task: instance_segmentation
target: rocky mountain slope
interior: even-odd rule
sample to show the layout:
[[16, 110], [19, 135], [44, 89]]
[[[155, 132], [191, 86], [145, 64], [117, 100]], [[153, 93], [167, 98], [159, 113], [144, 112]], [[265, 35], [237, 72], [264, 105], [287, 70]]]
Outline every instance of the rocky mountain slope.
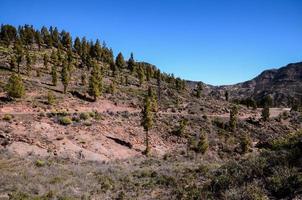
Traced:
[[[88, 42], [85, 38], [72, 40], [69, 33], [52, 28], [39, 30], [35, 30], [30, 26], [21, 27], [17, 30], [10, 26], [2, 26], [0, 34], [0, 199], [35, 199], [39, 200], [88, 199], [256, 199], [301, 198], [302, 177], [301, 168], [301, 137], [302, 119], [301, 112], [285, 107], [269, 108], [269, 117], [265, 120], [262, 115], [263, 108], [254, 108], [232, 103], [232, 99], [241, 96], [240, 89], [247, 95], [247, 88], [255, 88], [261, 92], [266, 84], [276, 84], [282, 78], [288, 82], [288, 87], [292, 87], [288, 79], [273, 71], [264, 73], [269, 75], [266, 82], [263, 77], [247, 83], [244, 91], [242, 85], [217, 88], [201, 83], [185, 81], [170, 74], [163, 73], [151, 64], [136, 61], [133, 55], [126, 61], [120, 53], [115, 58], [112, 49], [97, 42]], [[142, 124], [147, 97], [150, 101], [151, 125], [147, 131]], [[289, 77], [299, 76], [294, 66], [292, 73], [285, 69]], [[224, 98], [225, 89], [231, 92], [229, 101]], [[145, 155], [147, 140], [150, 148], [149, 156]], [[282, 90], [287, 91], [286, 84]], [[272, 86], [271, 91], [276, 92]], [[258, 86], [262, 82], [263, 87]]]
[[252, 98], [259, 102], [266, 96], [269, 95], [273, 98], [275, 106], [291, 106], [293, 103], [298, 101], [301, 102], [302, 96], [302, 62], [297, 63], [293, 63], [281, 68], [263, 71], [260, 75], [251, 80], [233, 85], [217, 87], [218, 88], [213, 89], [219, 91], [222, 93], [227, 90], [230, 92], [231, 98], [236, 99], [243, 99]]

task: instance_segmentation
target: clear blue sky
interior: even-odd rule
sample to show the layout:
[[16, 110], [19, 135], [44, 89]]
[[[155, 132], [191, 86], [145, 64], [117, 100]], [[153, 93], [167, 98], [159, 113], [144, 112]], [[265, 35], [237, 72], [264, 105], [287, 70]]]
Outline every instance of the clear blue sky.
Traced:
[[199, 80], [216, 85], [236, 83], [252, 78], [265, 69], [284, 66], [288, 63], [302, 61], [302, 0], [296, 0], [152, 0], [87, 0], [83, 1], [43, 0], [0, 0], [0, 23], [16, 25], [31, 24], [39, 28], [43, 25], [52, 25], [71, 32], [73, 36], [85, 36], [89, 39], [99, 38], [106, 41], [108, 45], [113, 48], [115, 55], [120, 51], [128, 58], [133, 50], [136, 60], [143, 60], [154, 64], [162, 70], [190, 80]]

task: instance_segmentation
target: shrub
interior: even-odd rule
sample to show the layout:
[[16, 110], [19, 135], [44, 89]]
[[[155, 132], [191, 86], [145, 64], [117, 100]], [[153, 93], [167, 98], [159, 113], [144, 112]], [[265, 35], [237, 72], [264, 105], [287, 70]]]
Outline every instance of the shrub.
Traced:
[[212, 124], [219, 128], [224, 129], [226, 129], [226, 125], [222, 120], [218, 118], [214, 118], [212, 121]]
[[50, 91], [49, 90], [47, 97], [47, 102], [50, 106], [51, 105], [55, 104], [56, 99], [52, 92]]
[[270, 116], [270, 111], [268, 106], [265, 106], [262, 110], [262, 117], [263, 121], [268, 121]]
[[6, 89], [8, 96], [15, 98], [20, 98], [25, 94], [25, 90], [21, 76], [16, 74], [13, 74], [9, 79], [9, 80], [6, 86]]
[[42, 160], [36, 160], [35, 164], [37, 167], [41, 167], [45, 166], [46, 162]]
[[208, 150], [209, 146], [208, 138], [206, 133], [203, 133], [201, 130], [201, 135], [200, 133], [199, 137], [195, 136], [189, 138], [188, 141], [188, 149], [191, 150], [196, 151], [194, 152], [199, 153], [203, 154]]
[[297, 170], [288, 168], [286, 167], [278, 167], [278, 168], [274, 170], [274, 172], [272, 176], [268, 178], [268, 187], [277, 198], [282, 198], [292, 196], [296, 190], [300, 187], [301, 187], [302, 181], [302, 175]]
[[5, 114], [3, 117], [3, 120], [8, 121], [12, 120], [13, 116], [9, 114]]
[[80, 119], [85, 120], [89, 119], [90, 116], [89, 113], [80, 113]]
[[179, 124], [179, 125], [176, 130], [173, 131], [173, 134], [177, 136], [184, 136], [185, 134], [185, 130], [187, 126], [188, 122], [188, 120], [186, 119], [182, 119]]
[[64, 117], [60, 117], [59, 120], [60, 124], [65, 125], [69, 125], [73, 122], [72, 121], [68, 116], [62, 116]]
[[195, 149], [196, 152], [199, 153], [203, 154], [208, 150], [209, 146], [208, 137], [206, 133], [201, 133], [199, 140]]
[[247, 135], [243, 135], [245, 136], [241, 137], [240, 142], [240, 146], [243, 154], [247, 153], [252, 145], [252, 141], [250, 137]]

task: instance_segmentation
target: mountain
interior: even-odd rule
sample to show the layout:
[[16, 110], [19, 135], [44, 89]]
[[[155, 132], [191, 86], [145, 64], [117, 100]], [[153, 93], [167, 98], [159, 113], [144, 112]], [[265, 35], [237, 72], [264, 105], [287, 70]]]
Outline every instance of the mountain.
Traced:
[[222, 94], [224, 91], [228, 90], [230, 94], [231, 99], [236, 100], [241, 100], [249, 98], [252, 98], [259, 102], [266, 96], [269, 95], [273, 98], [274, 102], [274, 106], [288, 106], [292, 105], [294, 101], [299, 101], [302, 97], [302, 61], [297, 63], [292, 63], [278, 69], [265, 70], [259, 75], [253, 79], [248, 81], [232, 85], [215, 87], [213, 90]]

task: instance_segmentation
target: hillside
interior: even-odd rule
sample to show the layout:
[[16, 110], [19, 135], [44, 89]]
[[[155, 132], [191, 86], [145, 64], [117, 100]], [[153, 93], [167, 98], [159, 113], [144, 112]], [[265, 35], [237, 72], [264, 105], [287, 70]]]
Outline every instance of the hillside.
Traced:
[[[249, 88], [262, 92], [266, 83], [275, 85], [267, 88], [272, 92], [288, 92], [288, 87], [299, 94], [300, 88], [297, 81], [291, 83], [289, 77], [301, 81], [301, 72], [300, 63], [285, 68], [282, 73], [275, 70], [263, 73], [272, 76], [265, 81], [263, 74], [250, 82], [216, 89], [206, 84], [187, 81], [162, 72], [154, 65], [136, 60], [133, 54], [127, 59], [120, 53], [115, 57], [112, 50], [98, 40], [92, 41], [77, 37], [73, 40], [68, 32], [53, 27], [37, 30], [27, 24], [18, 29], [9, 25], [2, 25], [0, 36], [0, 198], [9, 199], [260, 199], [301, 198], [301, 138], [302, 118], [300, 110], [289, 107], [268, 107], [269, 116], [265, 118], [262, 113], [264, 109], [236, 104], [232, 101], [236, 96], [248, 97]], [[230, 91], [230, 100], [224, 99], [224, 90]], [[277, 177], [278, 173], [285, 175]], [[283, 80], [281, 84], [276, 80]]]
[[302, 96], [302, 62], [298, 63], [293, 63], [281, 68], [277, 69], [267, 70], [263, 72], [259, 75], [253, 79], [245, 82], [233, 85], [227, 86], [218, 87], [217, 90], [221, 92], [226, 90], [230, 91], [230, 95], [231, 95], [233, 99], [243, 99], [252, 98], [257, 101], [260, 102], [265, 96], [269, 95], [273, 98], [275, 106], [291, 106], [297, 102], [301, 102]]

